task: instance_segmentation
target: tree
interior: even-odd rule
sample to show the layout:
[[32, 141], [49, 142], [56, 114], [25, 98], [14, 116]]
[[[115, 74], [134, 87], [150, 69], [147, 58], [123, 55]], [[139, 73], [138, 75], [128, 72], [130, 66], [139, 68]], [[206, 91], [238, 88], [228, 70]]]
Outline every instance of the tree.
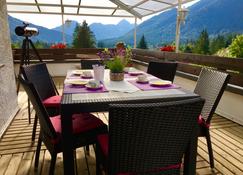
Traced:
[[81, 26], [78, 23], [74, 31], [73, 38], [73, 43], [72, 43], [74, 48], [94, 48], [96, 43], [94, 34], [93, 33], [90, 29], [88, 25], [85, 20], [84, 20]]
[[200, 35], [196, 43], [194, 51], [195, 53], [204, 54], [208, 54], [210, 53], [209, 48], [209, 40], [208, 33], [206, 29], [204, 29], [200, 34]]
[[238, 35], [233, 41], [232, 43], [229, 47], [230, 54], [234, 57], [241, 58], [243, 58], [243, 35]]
[[226, 40], [224, 36], [220, 35], [219, 34], [216, 38], [212, 39], [212, 40], [210, 44], [210, 51], [213, 55], [214, 54], [221, 49], [226, 47]]
[[191, 43], [187, 43], [189, 44], [186, 44], [183, 50], [184, 53], [192, 53], [194, 48], [193, 47], [195, 46]]
[[105, 46], [104, 42], [103, 41], [99, 41], [97, 45], [99, 49], [100, 48], [104, 48]]
[[145, 39], [145, 36], [143, 35], [140, 40], [138, 44], [137, 48], [145, 49], [149, 48], [147, 46], [147, 43]]

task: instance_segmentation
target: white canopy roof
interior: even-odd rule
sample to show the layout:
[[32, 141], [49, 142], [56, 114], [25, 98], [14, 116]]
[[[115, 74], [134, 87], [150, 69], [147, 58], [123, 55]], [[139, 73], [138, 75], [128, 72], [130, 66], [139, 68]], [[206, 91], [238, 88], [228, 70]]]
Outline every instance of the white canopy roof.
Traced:
[[[44, 14], [69, 15], [92, 16], [97, 16], [118, 17], [136, 17], [140, 18], [159, 12], [172, 8], [178, 5], [179, 0], [7, 0], [7, 7], [8, 13], [21, 13]], [[194, 0], [181, 0], [182, 5], [183, 4]]]

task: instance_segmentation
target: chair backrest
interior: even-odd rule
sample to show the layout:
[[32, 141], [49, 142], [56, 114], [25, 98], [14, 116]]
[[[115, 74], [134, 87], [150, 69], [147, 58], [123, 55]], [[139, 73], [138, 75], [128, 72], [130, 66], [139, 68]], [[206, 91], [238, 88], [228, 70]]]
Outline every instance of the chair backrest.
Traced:
[[56, 88], [53, 82], [52, 78], [51, 78], [46, 65], [45, 63], [40, 63], [36, 64], [24, 66], [21, 67], [21, 71], [26, 79], [33, 83], [40, 96], [41, 100], [43, 100], [52, 96], [56, 95]]
[[199, 76], [194, 92], [199, 95], [206, 100], [203, 108], [202, 111], [201, 116], [205, 119], [206, 123], [208, 123], [209, 124], [214, 113], [221, 98], [226, 87], [228, 82], [229, 82], [230, 76], [229, 74], [210, 69], [206, 68], [203, 68]]
[[20, 74], [18, 78], [21, 85], [22, 85], [26, 92], [34, 108], [39, 119], [41, 130], [42, 132], [51, 138], [56, 138], [57, 136], [57, 135], [53, 126], [54, 125], [52, 125], [45, 107], [44, 107], [41, 99], [34, 85], [27, 80], [26, 80], [22, 74]]
[[173, 62], [164, 62], [160, 61], [162, 62], [149, 62], [147, 73], [151, 74], [161, 79], [168, 80], [173, 82], [176, 72], [177, 67], [177, 63]]
[[[194, 99], [160, 103], [136, 104], [117, 104], [111, 105], [109, 112], [109, 147], [108, 174], [128, 173], [143, 174], [147, 174], [151, 171], [161, 170], [166, 167], [173, 165], [177, 165], [181, 163], [183, 155], [185, 152], [190, 140], [196, 139], [197, 135], [196, 133], [197, 125], [197, 118], [201, 111], [204, 101], [203, 99], [199, 98]], [[177, 168], [173, 174], [179, 174], [179, 168]]]
[[100, 64], [100, 61], [99, 60], [89, 59], [81, 59], [81, 68], [84, 69], [93, 69], [92, 65], [99, 64]]

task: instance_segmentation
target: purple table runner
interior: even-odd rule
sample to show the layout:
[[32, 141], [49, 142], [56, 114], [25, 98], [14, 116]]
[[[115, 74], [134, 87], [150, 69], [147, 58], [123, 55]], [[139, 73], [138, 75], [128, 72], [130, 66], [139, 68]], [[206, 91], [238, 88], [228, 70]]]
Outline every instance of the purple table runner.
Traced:
[[76, 86], [69, 84], [65, 84], [64, 87], [63, 93], [69, 94], [70, 93], [102, 93], [107, 92], [109, 91], [105, 88], [104, 84], [102, 88], [98, 89], [89, 89], [84, 86], [78, 86], [74, 85]]
[[152, 90], [162, 90], [171, 89], [175, 89], [180, 88], [180, 87], [174, 84], [173, 84], [166, 86], [153, 86], [148, 83], [139, 83], [135, 81], [137, 80], [128, 80], [128, 82], [132, 84], [141, 90], [145, 91]]

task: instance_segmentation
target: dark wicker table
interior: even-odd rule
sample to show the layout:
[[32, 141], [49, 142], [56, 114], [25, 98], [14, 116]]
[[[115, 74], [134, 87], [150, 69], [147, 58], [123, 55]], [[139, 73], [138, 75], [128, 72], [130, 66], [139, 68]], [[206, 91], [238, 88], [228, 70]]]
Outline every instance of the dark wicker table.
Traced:
[[[198, 97], [199, 96], [190, 91], [180, 88], [178, 89], [159, 90], [143, 91], [139, 91], [131, 93], [117, 92], [112, 91], [104, 93], [94, 93], [72, 94], [63, 94], [61, 105], [62, 128], [63, 146], [63, 151], [64, 175], [70, 175], [74, 174], [74, 164], [71, 133], [72, 131], [72, 114], [80, 112], [97, 112], [108, 111], [109, 104], [116, 103], [136, 103], [159, 102], [164, 101], [179, 100]], [[184, 168], [187, 175], [195, 174], [196, 164], [196, 156], [197, 140], [196, 140], [188, 147], [187, 156], [185, 156]]]

